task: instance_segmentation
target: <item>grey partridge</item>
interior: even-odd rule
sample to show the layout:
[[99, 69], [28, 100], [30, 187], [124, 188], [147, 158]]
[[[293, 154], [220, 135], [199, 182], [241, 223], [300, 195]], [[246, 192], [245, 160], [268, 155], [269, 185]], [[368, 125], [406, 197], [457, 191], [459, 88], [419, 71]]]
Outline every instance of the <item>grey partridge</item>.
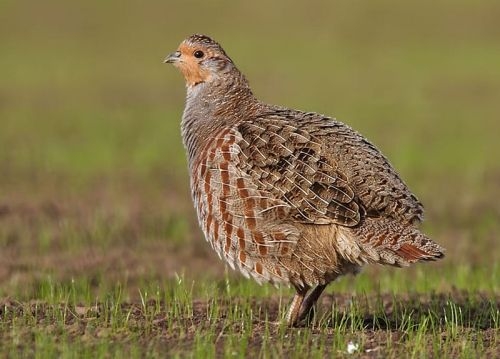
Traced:
[[308, 113], [267, 104], [255, 98], [246, 79], [219, 44], [205, 35], [192, 35], [181, 43], [177, 50], [164, 60], [181, 70], [186, 82], [187, 98], [181, 124], [182, 137], [187, 153], [193, 199], [199, 222], [207, 240], [220, 257], [247, 277], [252, 277], [258, 282], [293, 285], [296, 292], [286, 316], [288, 325], [296, 325], [305, 319], [326, 286], [341, 275], [358, 272], [365, 263], [378, 263], [401, 267], [420, 261], [442, 258], [444, 249], [418, 230], [418, 224], [423, 220], [423, 206], [411, 192], [388, 161], [374, 145], [353, 129], [335, 119], [315, 113]]

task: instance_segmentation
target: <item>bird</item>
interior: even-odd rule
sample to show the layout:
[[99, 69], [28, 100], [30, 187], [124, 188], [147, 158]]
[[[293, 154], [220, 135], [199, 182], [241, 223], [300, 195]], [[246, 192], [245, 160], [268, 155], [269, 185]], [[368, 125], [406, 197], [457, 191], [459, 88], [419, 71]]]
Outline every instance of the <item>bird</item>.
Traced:
[[183, 143], [187, 153], [191, 193], [200, 226], [206, 239], [221, 259], [248, 278], [252, 278], [261, 284], [287, 285], [294, 288], [295, 292], [284, 319], [289, 326], [299, 326], [314, 314], [313, 308], [327, 285], [342, 275], [358, 273], [364, 265], [374, 263], [404, 268], [415, 262], [436, 260], [444, 256], [444, 249], [418, 229], [424, 214], [423, 205], [409, 189], [385, 156], [368, 140], [349, 126], [331, 117], [311, 112], [305, 112], [265, 103], [255, 97], [246, 78], [218, 42], [206, 35], [194, 34], [182, 41], [177, 50], [166, 57], [163, 62], [173, 64], [183, 75], [188, 90], [180, 127]]

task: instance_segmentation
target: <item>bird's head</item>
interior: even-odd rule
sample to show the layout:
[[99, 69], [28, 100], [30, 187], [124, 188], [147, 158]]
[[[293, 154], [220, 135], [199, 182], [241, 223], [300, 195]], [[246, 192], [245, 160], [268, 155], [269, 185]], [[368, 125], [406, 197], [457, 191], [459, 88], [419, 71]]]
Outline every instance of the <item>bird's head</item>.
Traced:
[[201, 83], [209, 82], [216, 78], [226, 70], [234, 66], [232, 61], [218, 43], [207, 36], [195, 34], [187, 38], [181, 43], [176, 51], [165, 58], [165, 63], [171, 63], [181, 71], [186, 81], [187, 86], [195, 86]]

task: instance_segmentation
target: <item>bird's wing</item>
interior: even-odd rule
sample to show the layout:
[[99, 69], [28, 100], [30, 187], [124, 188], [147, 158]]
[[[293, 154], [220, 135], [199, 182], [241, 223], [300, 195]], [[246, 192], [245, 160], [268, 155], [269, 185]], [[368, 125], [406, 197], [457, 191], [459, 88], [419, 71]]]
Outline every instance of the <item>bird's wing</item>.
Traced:
[[259, 187], [271, 193], [290, 205], [294, 209], [291, 213], [294, 219], [305, 223], [324, 224], [332, 223], [352, 227], [357, 225], [364, 216], [387, 216], [413, 223], [420, 221], [423, 213], [423, 208], [380, 152], [358, 133], [338, 121], [315, 114], [282, 110], [266, 114], [240, 124], [238, 129], [242, 136], [240, 165], [250, 174]]

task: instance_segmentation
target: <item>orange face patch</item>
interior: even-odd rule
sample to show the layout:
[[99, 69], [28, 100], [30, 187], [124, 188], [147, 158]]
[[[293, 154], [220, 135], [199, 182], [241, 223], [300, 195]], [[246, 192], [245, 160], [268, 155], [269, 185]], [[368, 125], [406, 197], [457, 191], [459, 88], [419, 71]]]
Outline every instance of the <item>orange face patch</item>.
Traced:
[[199, 83], [207, 81], [210, 77], [210, 72], [206, 69], [202, 68], [199, 63], [199, 59], [196, 59], [193, 54], [196, 49], [191, 46], [184, 43], [180, 45], [178, 50], [181, 54], [180, 60], [174, 65], [179, 68], [183, 75], [188, 85], [191, 86], [195, 85]]

